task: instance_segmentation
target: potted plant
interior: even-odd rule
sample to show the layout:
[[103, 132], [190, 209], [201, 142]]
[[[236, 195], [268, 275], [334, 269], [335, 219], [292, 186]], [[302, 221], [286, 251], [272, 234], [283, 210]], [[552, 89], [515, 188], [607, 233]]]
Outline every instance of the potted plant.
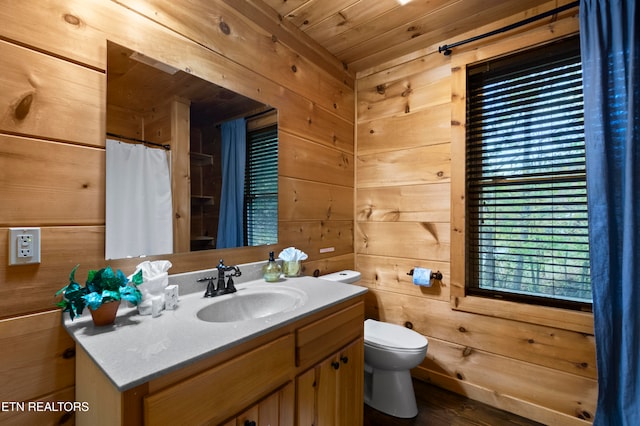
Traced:
[[142, 296], [137, 286], [143, 282], [141, 270], [133, 276], [131, 282], [119, 269], [115, 272], [108, 266], [99, 270], [90, 270], [84, 286], [75, 281], [75, 273], [80, 265], [76, 265], [72, 270], [69, 277], [69, 284], [57, 291], [56, 296], [63, 295], [63, 299], [56, 304], [65, 312], [69, 312], [72, 320], [83, 312], [84, 308], [88, 306], [93, 318], [95, 325], [107, 325], [113, 323], [121, 300], [128, 301], [135, 305], [141, 302]]

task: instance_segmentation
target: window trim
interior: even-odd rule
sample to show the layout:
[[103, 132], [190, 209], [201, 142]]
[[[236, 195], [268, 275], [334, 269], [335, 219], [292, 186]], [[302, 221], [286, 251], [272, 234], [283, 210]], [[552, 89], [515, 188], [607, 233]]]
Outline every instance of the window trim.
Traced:
[[[514, 52], [513, 41], [503, 40], [488, 47], [452, 55], [451, 68], [451, 86], [452, 90], [451, 113], [451, 270], [450, 305], [452, 309], [462, 311], [564, 329], [593, 335], [593, 313], [481, 297], [467, 294], [465, 283], [466, 267], [465, 259], [466, 191], [465, 173], [466, 155], [466, 79], [467, 67], [476, 63]], [[559, 40], [558, 34], [547, 34], [545, 38], [538, 41], [539, 44]], [[569, 31], [560, 37], [575, 35], [577, 31]]]

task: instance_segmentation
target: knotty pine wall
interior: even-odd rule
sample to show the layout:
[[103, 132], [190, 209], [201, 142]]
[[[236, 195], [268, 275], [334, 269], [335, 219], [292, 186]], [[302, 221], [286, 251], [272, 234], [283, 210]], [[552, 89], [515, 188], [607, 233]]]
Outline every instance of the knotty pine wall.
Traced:
[[[0, 0], [0, 207], [0, 354], [0, 401], [74, 401], [74, 344], [60, 325], [60, 314], [54, 306], [54, 292], [67, 283], [69, 272], [75, 264], [81, 264], [80, 276], [104, 265], [105, 181], [106, 48], [107, 39], [276, 107], [279, 112], [279, 242], [276, 246], [171, 255], [172, 273], [214, 267], [221, 256], [229, 264], [267, 259], [268, 251], [294, 245], [308, 253], [307, 273], [319, 268], [323, 273], [354, 267], [353, 233], [354, 187], [354, 79], [339, 62], [279, 21], [277, 16], [244, 1], [166, 0], [44, 0], [36, 2]], [[42, 262], [38, 265], [7, 267], [8, 227], [38, 226], [42, 228]], [[27, 413], [0, 411], [1, 424], [50, 424], [73, 421], [62, 413]], [[111, 265], [131, 274], [139, 260], [109, 261]], [[334, 251], [320, 255], [319, 248], [334, 247]]]
[[[363, 273], [363, 284], [369, 287], [367, 316], [402, 325], [409, 323], [429, 340], [427, 358], [413, 373], [415, 377], [546, 424], [575, 425], [591, 423], [595, 410], [597, 387], [593, 330], [573, 331], [565, 329], [563, 312], [555, 312], [542, 323], [531, 316], [524, 322], [490, 314], [482, 315], [451, 308], [452, 276], [464, 277], [463, 259], [453, 257], [461, 251], [451, 244], [458, 232], [452, 221], [452, 207], [463, 213], [463, 188], [452, 187], [452, 173], [464, 173], [464, 164], [452, 164], [453, 149], [464, 149], [464, 96], [457, 75], [464, 65], [578, 32], [577, 8], [571, 12], [502, 35], [453, 49], [453, 56], [440, 55], [436, 46], [427, 46], [422, 50], [358, 74], [356, 81], [356, 227], [355, 236], [356, 268]], [[445, 277], [430, 288], [414, 286], [408, 273], [416, 265], [441, 271]], [[460, 36], [461, 40], [496, 29], [544, 11], [530, 10], [508, 19]], [[452, 146], [452, 135], [462, 131], [462, 137]], [[559, 6], [555, 1], [547, 4], [545, 10]], [[442, 39], [442, 44], [458, 41]], [[462, 112], [455, 108], [462, 103]]]

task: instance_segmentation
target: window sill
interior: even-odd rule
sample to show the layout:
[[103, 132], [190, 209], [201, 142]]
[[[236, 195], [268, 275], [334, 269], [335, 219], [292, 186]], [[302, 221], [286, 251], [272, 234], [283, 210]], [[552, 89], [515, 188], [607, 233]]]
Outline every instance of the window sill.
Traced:
[[540, 306], [474, 296], [457, 296], [453, 290], [450, 300], [452, 309], [489, 316], [547, 326], [592, 335], [594, 334], [593, 323], [593, 314], [589, 312], [574, 311], [558, 308]]

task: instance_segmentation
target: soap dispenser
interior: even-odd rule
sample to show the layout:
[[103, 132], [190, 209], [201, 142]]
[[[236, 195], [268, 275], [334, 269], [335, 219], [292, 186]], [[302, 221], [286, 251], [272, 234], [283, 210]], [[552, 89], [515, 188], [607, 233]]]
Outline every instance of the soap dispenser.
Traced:
[[277, 282], [280, 278], [281, 272], [281, 268], [279, 264], [275, 261], [274, 257], [274, 253], [272, 250], [269, 254], [269, 260], [267, 264], [263, 268], [263, 276], [266, 282]]

